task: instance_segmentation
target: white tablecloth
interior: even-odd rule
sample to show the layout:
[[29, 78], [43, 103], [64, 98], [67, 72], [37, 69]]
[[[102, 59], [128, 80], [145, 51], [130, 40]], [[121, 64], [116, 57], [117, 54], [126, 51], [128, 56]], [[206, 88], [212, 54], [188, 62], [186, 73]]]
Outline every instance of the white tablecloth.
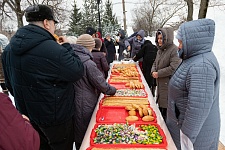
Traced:
[[[166, 136], [167, 142], [168, 143], [167, 150], [174, 150], [178, 149], [176, 148], [174, 143], [169, 132], [165, 123], [158, 108], [157, 104], [156, 104], [151, 92], [148, 86], [140, 69], [139, 65], [137, 65], [138, 70], [141, 76], [142, 81], [145, 87], [145, 89], [148, 94], [148, 98], [151, 106], [155, 112], [157, 117], [157, 122], [163, 130]], [[92, 117], [85, 135], [84, 139], [80, 148], [80, 150], [86, 150], [90, 145], [90, 138], [91, 132], [96, 122], [96, 115], [98, 108], [99, 110], [99, 101], [98, 103], [94, 111]], [[112, 63], [110, 68], [109, 73], [111, 72], [112, 66], [114, 64], [120, 63], [122, 62], [114, 62]], [[101, 94], [99, 98], [99, 100], [100, 102], [101, 98], [105, 95]], [[128, 62], [127, 62], [125, 63], [130, 63]], [[110, 74], [108, 75], [110, 76]]]

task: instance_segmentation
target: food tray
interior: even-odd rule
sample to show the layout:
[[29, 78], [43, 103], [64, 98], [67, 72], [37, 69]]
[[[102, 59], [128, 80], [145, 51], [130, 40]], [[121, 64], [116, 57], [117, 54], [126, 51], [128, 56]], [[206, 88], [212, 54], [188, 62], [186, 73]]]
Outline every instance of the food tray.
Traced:
[[[136, 104], [141, 105], [139, 104], [148, 105], [150, 104], [148, 98], [149, 97], [127, 97], [123, 96], [125, 97], [119, 96], [121, 97], [111, 96], [105, 96], [100, 100], [99, 105], [99, 107], [115, 106], [124, 106], [124, 107], [129, 105]], [[111, 105], [104, 105], [105, 100], [106, 101], [111, 103], [108, 103]]]
[[[97, 135], [95, 131], [98, 127], [100, 125], [114, 125], [115, 123], [96, 123], [93, 129], [92, 130], [90, 137], [90, 145], [95, 147], [108, 148], [117, 147], [128, 148], [135, 147], [152, 148], [166, 148], [167, 146], [167, 142], [166, 137], [163, 131], [159, 125], [155, 123], [129, 123], [129, 125], [136, 125], [134, 126], [138, 128], [141, 125], [153, 125], [158, 128], [159, 133], [162, 137], [162, 142], [158, 144], [117, 144], [119, 143], [115, 144], [106, 144], [94, 143], [94, 139]], [[118, 124], [127, 124], [124, 122], [120, 122], [122, 123], [116, 123]], [[129, 139], [133, 139], [132, 137]]]
[[[111, 86], [113, 86], [117, 89], [131, 89], [130, 86], [126, 86], [126, 83], [121, 83], [117, 84], [113, 83], [110, 83]], [[137, 88], [140, 89], [145, 89], [145, 87], [143, 84], [143, 88]]]
[[[131, 82], [129, 81], [134, 79], [132, 79], [120, 81], [113, 81], [111, 76], [108, 81], [108, 83], [113, 84], [125, 84], [129, 82]], [[137, 81], [142, 82], [141, 76], [140, 78], [139, 76]], [[114, 78], [116, 78], [115, 76]]]
[[133, 147], [127, 148], [121, 147], [123, 148], [119, 147], [113, 147], [113, 146], [108, 148], [104, 147], [104, 148], [91, 146], [86, 149], [87, 150], [168, 150], [165, 148], [148, 148], [150, 147], [146, 148], [142, 148], [138, 147], [140, 148], [136, 147], [137, 148]]
[[130, 88], [126, 86], [125, 87], [125, 83], [117, 84], [113, 83], [112, 85], [110, 82], [110, 85], [115, 87], [117, 89], [121, 89]]
[[[115, 106], [103, 106], [97, 111], [96, 118], [96, 122], [100, 123], [115, 122], [122, 122], [126, 121], [125, 117], [129, 116], [128, 114], [128, 110], [125, 109], [125, 107]], [[157, 121], [156, 117], [157, 118], [155, 113], [151, 107], [148, 108], [150, 108], [152, 112], [152, 117], [153, 115], [154, 119], [153, 121], [146, 122], [142, 121], [142, 119], [139, 114], [137, 110], [136, 111], [136, 116], [137, 116], [139, 120], [138, 121], [134, 121], [135, 123], [137, 122], [150, 123], [154, 122], [155, 124]]]
[[114, 96], [119, 97], [141, 97], [145, 98], [149, 96], [148, 95], [146, 91], [144, 90], [146, 89], [120, 89], [118, 90], [117, 90]]

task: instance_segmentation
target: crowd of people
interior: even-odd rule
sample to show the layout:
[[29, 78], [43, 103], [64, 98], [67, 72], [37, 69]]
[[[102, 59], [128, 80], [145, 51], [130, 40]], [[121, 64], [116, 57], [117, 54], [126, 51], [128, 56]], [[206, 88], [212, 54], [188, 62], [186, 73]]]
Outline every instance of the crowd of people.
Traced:
[[0, 149], [9, 150], [17, 149], [22, 150], [72, 150], [74, 141], [77, 149], [80, 149], [83, 139], [93, 112], [96, 106], [100, 94], [114, 95], [117, 89], [105, 81], [108, 75], [110, 63], [117, 59], [116, 54], [115, 44], [119, 45], [118, 52], [118, 61], [124, 60], [124, 53], [128, 54], [133, 61], [138, 61], [150, 90], [155, 98], [162, 116], [169, 130], [173, 140], [178, 150], [217, 150], [220, 130], [219, 94], [220, 76], [220, 71], [218, 62], [212, 51], [212, 47], [215, 34], [215, 21], [208, 19], [202, 19], [186, 22], [180, 25], [176, 38], [178, 39], [179, 46], [174, 45], [174, 31], [172, 27], [159, 28], [156, 32], [155, 40], [156, 46], [150, 40], [145, 40], [145, 31], [141, 30], [127, 38], [125, 31], [121, 29], [118, 33], [119, 39], [113, 40], [110, 34], [106, 34], [105, 38], [92, 27], [87, 27], [86, 32], [78, 37], [68, 36], [59, 36], [56, 40], [55, 35], [55, 31], [58, 21], [55, 17], [52, 9], [46, 5], [39, 4], [30, 6], [25, 10], [25, 16], [26, 20], [29, 24], [23, 27], [19, 28], [7, 46], [1, 47], [4, 53], [1, 54], [4, 82], [1, 82], [14, 98], [16, 107], [14, 107], [7, 94], [0, 93]]

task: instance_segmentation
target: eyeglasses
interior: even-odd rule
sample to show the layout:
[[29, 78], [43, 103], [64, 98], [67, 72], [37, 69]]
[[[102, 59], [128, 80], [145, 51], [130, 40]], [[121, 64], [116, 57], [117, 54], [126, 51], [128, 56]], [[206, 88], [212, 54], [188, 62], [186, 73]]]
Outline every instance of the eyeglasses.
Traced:
[[38, 12], [39, 10], [39, 6], [37, 5], [31, 5], [33, 6], [28, 6], [30, 7], [26, 8], [25, 12], [29, 12], [27, 13], [32, 12]]

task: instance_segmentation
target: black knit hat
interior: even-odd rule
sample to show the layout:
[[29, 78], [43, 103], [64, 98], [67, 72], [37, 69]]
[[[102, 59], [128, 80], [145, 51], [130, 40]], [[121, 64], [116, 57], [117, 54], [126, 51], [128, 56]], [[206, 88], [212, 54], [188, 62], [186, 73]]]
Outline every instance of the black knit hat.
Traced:
[[48, 20], [52, 20], [56, 23], [57, 23], [59, 22], [55, 19], [54, 14], [52, 10], [49, 6], [45, 5], [37, 4], [39, 5], [35, 5], [29, 6], [30, 7], [26, 8], [25, 13], [26, 20], [27, 22], [38, 21], [42, 21], [46, 19]]
[[96, 30], [95, 29], [91, 27], [87, 27], [86, 30], [86, 34], [88, 34], [92, 36], [92, 35], [96, 33]]

